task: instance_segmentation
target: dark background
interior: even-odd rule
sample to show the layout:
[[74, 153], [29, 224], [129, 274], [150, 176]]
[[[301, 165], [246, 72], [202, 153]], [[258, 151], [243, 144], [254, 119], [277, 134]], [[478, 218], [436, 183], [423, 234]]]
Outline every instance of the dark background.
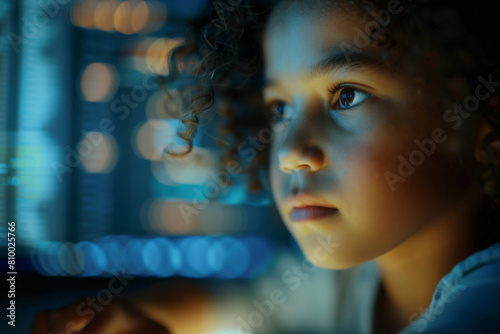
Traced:
[[[209, 119], [197, 136], [193, 156], [173, 163], [161, 161], [161, 151], [174, 136], [179, 120], [168, 116], [169, 109], [184, 108], [174, 96], [165, 97], [155, 85], [155, 76], [168, 74], [168, 55], [208, 13], [208, 0], [153, 0], [147, 1], [113, 0], [0, 0], [0, 193], [1, 259], [3, 272], [7, 272], [7, 222], [16, 221], [16, 333], [27, 333], [34, 315], [42, 310], [61, 306], [87, 293], [93, 294], [106, 286], [116, 272], [136, 277], [126, 290], [130, 292], [163, 280], [177, 281], [184, 278], [209, 284], [227, 280], [245, 281], [255, 279], [268, 271], [278, 249], [287, 248], [292, 242], [272, 207], [269, 195], [265, 190], [253, 195], [246, 191], [244, 174], [235, 176], [235, 185], [229, 189], [215, 188], [219, 195], [216, 201], [186, 217], [181, 208], [193, 208], [194, 202], [214, 184], [221, 153], [215, 144], [218, 118]], [[3, 306], [8, 304], [5, 289], [2, 293]]]

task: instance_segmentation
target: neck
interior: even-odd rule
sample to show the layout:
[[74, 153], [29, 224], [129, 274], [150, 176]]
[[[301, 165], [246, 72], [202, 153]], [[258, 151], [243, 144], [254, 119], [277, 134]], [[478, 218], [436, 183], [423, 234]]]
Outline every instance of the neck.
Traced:
[[481, 201], [471, 202], [471, 198], [464, 198], [463, 203], [457, 203], [454, 212], [443, 215], [438, 219], [429, 223], [416, 234], [395, 249], [377, 258], [377, 262], [380, 269], [382, 282], [378, 297], [377, 306], [381, 308], [381, 321], [391, 323], [389, 332], [400, 330], [414, 320], [430, 305], [433, 294], [439, 281], [458, 263], [481, 248], [481, 244], [477, 239], [477, 213]]

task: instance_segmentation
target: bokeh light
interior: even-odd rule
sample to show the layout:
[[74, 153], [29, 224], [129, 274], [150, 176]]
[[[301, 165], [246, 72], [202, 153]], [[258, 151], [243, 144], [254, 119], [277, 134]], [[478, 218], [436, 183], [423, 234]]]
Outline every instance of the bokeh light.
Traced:
[[143, 260], [142, 254], [142, 250], [146, 243], [146, 241], [140, 238], [135, 238], [137, 239], [132, 239], [126, 244], [125, 249], [125, 259], [126, 264], [125, 266], [127, 274], [134, 275], [138, 275], [147, 276], [147, 269]]
[[216, 158], [210, 150], [198, 147], [194, 147], [192, 151], [189, 155], [182, 157], [173, 157], [164, 153], [165, 149], [171, 144], [175, 143], [176, 137], [176, 129], [178, 122], [174, 120], [150, 120], [136, 126], [133, 132], [132, 139], [132, 146], [136, 154], [141, 158], [156, 161], [162, 161], [163, 165], [154, 165], [153, 172], [158, 181], [164, 184], [171, 184], [170, 180], [178, 184], [189, 184], [202, 185], [209, 181], [211, 176], [217, 165]]
[[141, 0], [79, 0], [73, 6], [71, 12], [71, 21], [73, 25], [89, 29], [98, 29], [109, 32], [116, 31], [127, 35], [135, 33], [140, 34], [145, 34], [154, 32], [161, 28], [166, 22], [167, 16], [167, 7], [162, 3], [156, 0], [145, 1]]
[[179, 184], [205, 185], [211, 181], [211, 176], [217, 165], [214, 154], [208, 149], [198, 147], [194, 147], [190, 154], [184, 157], [171, 157], [165, 154], [165, 166], [168, 176], [173, 180]]
[[41, 274], [48, 276], [58, 276], [63, 274], [63, 271], [59, 264], [57, 260], [57, 253], [60, 246], [58, 242], [45, 241], [39, 243], [34, 247], [32, 248], [31, 259], [34, 266]]
[[162, 277], [179, 276], [194, 278], [200, 278], [213, 277], [223, 279], [246, 278], [253, 278], [261, 274], [269, 265], [274, 251], [267, 240], [256, 236], [249, 236], [240, 238], [227, 236], [190, 236], [173, 238], [169, 237], [155, 237], [147, 238], [128, 236], [106, 236], [99, 238], [94, 242], [84, 241], [75, 244], [56, 242], [41, 242], [34, 246], [31, 253], [31, 260], [36, 270], [40, 273], [47, 276], [107, 276], [125, 273], [129, 275]]
[[81, 92], [84, 99], [91, 102], [108, 102], [116, 92], [118, 86], [119, 78], [117, 70], [113, 65], [104, 63], [90, 63], [83, 71], [81, 77]]
[[94, 14], [99, 2], [98, 0], [78, 0], [73, 6], [71, 12], [71, 20], [73, 25], [78, 26], [84, 28], [94, 28]]
[[119, 151], [118, 150], [118, 146], [115, 139], [112, 135], [106, 133], [91, 131], [86, 134], [79, 143], [78, 148], [79, 154], [81, 158], [82, 166], [85, 171], [89, 173], [100, 173], [102, 174], [111, 172], [115, 166], [118, 160]]
[[78, 274], [82, 271], [84, 264], [84, 258], [83, 253], [74, 248], [73, 243], [68, 242], [62, 244], [59, 248], [57, 253], [58, 259], [60, 265], [63, 270], [63, 274], [69, 276], [74, 276]]
[[174, 186], [178, 184], [174, 181], [168, 176], [165, 164], [163, 161], [151, 161], [151, 168], [154, 178], [161, 184], [165, 185]]
[[132, 145], [138, 155], [142, 158], [155, 161], [161, 161], [163, 152], [167, 145], [173, 142], [176, 134], [174, 125], [167, 120], [151, 120], [144, 123], [140, 124], [134, 129], [132, 137]]
[[[236, 238], [228, 237], [224, 237], [217, 241], [214, 246], [214, 253], [211, 257], [213, 265], [216, 267], [217, 276], [222, 278], [229, 279], [235, 278], [241, 276], [244, 272], [248, 270], [250, 262], [250, 253], [246, 245]], [[221, 259], [213, 259], [218, 256], [221, 256]], [[227, 256], [222, 256], [224, 252]]]
[[[148, 20], [145, 25], [141, 28], [137, 28], [136, 32], [139, 33], [145, 34], [154, 32], [158, 30], [167, 22], [167, 18], [168, 14], [167, 8], [162, 2], [156, 1], [146, 1], [148, 8], [149, 15], [148, 16]], [[133, 18], [134, 21], [134, 15], [138, 15], [134, 9]]]
[[140, 208], [140, 222], [144, 230], [151, 234], [155, 235], [159, 235], [163, 234], [161, 227], [157, 226], [156, 221], [156, 208], [153, 206], [156, 206], [158, 201], [157, 199], [150, 198], [145, 200], [142, 204]]
[[147, 26], [149, 21], [153, 19], [154, 15], [152, 11], [153, 7], [144, 1], [139, 1], [134, 7], [132, 11], [131, 19], [131, 23], [133, 31], [137, 33], [141, 32]]
[[206, 237], [190, 237], [182, 239], [179, 243], [179, 248], [184, 260], [181, 269], [181, 274], [187, 277], [200, 278], [208, 276], [211, 270], [207, 257], [211, 244]]
[[160, 75], [168, 75], [170, 72], [169, 63], [172, 52], [175, 48], [185, 43], [185, 40], [182, 38], [164, 38], [155, 40], [148, 48], [146, 55], [146, 64], [149, 70]]
[[102, 250], [108, 262], [108, 266], [105, 271], [112, 271], [121, 272], [124, 268], [125, 264], [124, 262], [125, 254], [125, 250], [122, 244], [112, 239], [108, 240], [102, 240], [96, 243]]
[[173, 276], [180, 268], [182, 264], [182, 257], [176, 245], [164, 238], [155, 238], [148, 241], [142, 251], [142, 255], [143, 261], [146, 267], [153, 276], [164, 277]]
[[173, 50], [185, 43], [185, 39], [180, 37], [176, 38], [145, 38], [139, 41], [135, 47], [133, 52], [134, 56], [134, 67], [138, 70], [145, 73], [153, 73], [166, 76], [170, 73], [169, 62]]
[[197, 218], [195, 218], [190, 215], [189, 218], [191, 219], [186, 219], [186, 213], [182, 210], [186, 210], [186, 206], [190, 206], [190, 203], [183, 203], [166, 201], [162, 201], [155, 209], [160, 211], [158, 216], [159, 220], [155, 223], [161, 226], [164, 232], [175, 235], [180, 235], [192, 233], [195, 227], [199, 225], [196, 221]]
[[230, 205], [214, 202], [209, 205], [207, 201], [195, 201], [183, 199], [171, 199], [167, 200], [155, 199], [149, 199], [144, 202], [141, 208], [140, 219], [144, 229], [150, 233], [155, 234], [182, 235], [209, 235], [218, 233], [231, 234], [238, 234], [256, 227], [261, 223], [256, 221], [249, 226], [247, 210], [235, 205]]
[[109, 263], [104, 253], [100, 247], [94, 243], [85, 241], [83, 241], [76, 244], [75, 247], [78, 251], [82, 253], [84, 258], [84, 264], [83, 269], [80, 274], [82, 276], [98, 276], [104, 273]]
[[110, 0], [106, 1], [100, 1], [95, 8], [93, 17], [94, 21], [94, 25], [95, 27], [104, 31], [114, 31], [114, 14], [116, 10], [120, 4], [120, 1], [114, 0]]
[[191, 215], [187, 221], [186, 218], [183, 214], [182, 210], [185, 210], [191, 203], [174, 202], [157, 200], [153, 200], [149, 205], [147, 212], [147, 223], [155, 232], [159, 234], [182, 235], [196, 232], [199, 225], [199, 215]]
[[246, 213], [244, 209], [238, 206], [232, 205], [212, 204], [203, 209], [203, 214], [200, 219], [200, 227], [201, 233], [205, 234], [216, 233], [218, 230], [228, 234], [238, 234], [245, 230], [248, 222]]
[[123, 34], [132, 34], [134, 31], [132, 25], [132, 6], [130, 1], [123, 1], [118, 7], [114, 13], [114, 23], [115, 29], [119, 32]]
[[169, 88], [168, 92], [163, 91], [159, 91], [151, 96], [148, 100], [146, 106], [146, 115], [148, 119], [164, 119], [168, 118], [183, 119], [190, 111], [185, 100], [178, 89]]

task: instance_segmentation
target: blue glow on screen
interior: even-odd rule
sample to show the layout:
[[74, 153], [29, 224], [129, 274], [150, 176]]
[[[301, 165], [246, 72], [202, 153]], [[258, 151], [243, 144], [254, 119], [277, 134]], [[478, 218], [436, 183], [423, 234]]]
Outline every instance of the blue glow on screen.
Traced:
[[178, 276], [194, 278], [217, 278], [221, 279], [250, 278], [257, 276], [264, 270], [269, 267], [273, 252], [268, 240], [260, 237], [240, 237], [220, 236], [216, 237], [202, 236], [179, 237], [175, 238], [163, 237], [142, 238], [140, 237], [108, 236], [93, 242], [83, 241], [75, 244], [56, 242], [41, 242], [34, 246], [31, 253], [31, 261], [36, 270], [42, 275], [51, 276], [109, 276], [116, 273], [124, 273], [130, 275], [153, 277], [163, 277]]

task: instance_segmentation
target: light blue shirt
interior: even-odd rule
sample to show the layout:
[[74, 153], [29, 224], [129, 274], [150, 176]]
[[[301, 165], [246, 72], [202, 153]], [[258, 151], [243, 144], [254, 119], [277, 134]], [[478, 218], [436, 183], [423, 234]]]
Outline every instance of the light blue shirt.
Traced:
[[[301, 265], [301, 260], [286, 254], [280, 255], [272, 272], [248, 285], [231, 288], [229, 283], [222, 289], [217, 289], [213, 292], [219, 297], [218, 318], [225, 320], [222, 330], [215, 333], [234, 334], [250, 333], [275, 334], [371, 334], [376, 293], [380, 284], [380, 272], [374, 260], [362, 264], [346, 270], [327, 270], [319, 269], [301, 276], [288, 275], [293, 267]], [[408, 320], [408, 326], [398, 334], [445, 334], [449, 333], [500, 334], [500, 243], [473, 254], [456, 265], [437, 285], [431, 304], [427, 310], [416, 310], [415, 314]], [[272, 303], [273, 292], [278, 291], [283, 303]]]
[[405, 334], [421, 334], [472, 333], [485, 334], [489, 333], [496, 334], [500, 333], [500, 244], [496, 244], [470, 256], [456, 265], [449, 273], [441, 279], [434, 293], [431, 304], [427, 310], [400, 333]]

